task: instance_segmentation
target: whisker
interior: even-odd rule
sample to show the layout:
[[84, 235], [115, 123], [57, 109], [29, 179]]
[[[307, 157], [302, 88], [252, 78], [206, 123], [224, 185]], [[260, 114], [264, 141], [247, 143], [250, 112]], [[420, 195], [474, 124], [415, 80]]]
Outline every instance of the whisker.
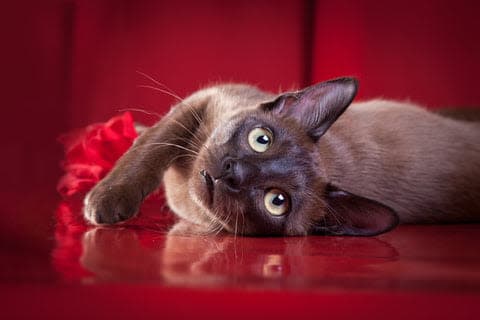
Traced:
[[159, 119], [163, 116], [158, 113], [149, 111], [139, 108], [122, 108], [124, 109], [119, 109], [116, 111], [120, 112], [131, 111], [136, 112], [140, 112], [148, 115], [152, 115], [158, 117]]
[[190, 158], [194, 160], [196, 159], [196, 156], [187, 154], [183, 154], [185, 155], [179, 155], [175, 157], [169, 162], [168, 167], [170, 167], [173, 163], [182, 158]]
[[[145, 88], [155, 90], [170, 96], [176, 99], [181, 104], [186, 106], [189, 110], [199, 126], [201, 129], [202, 120], [200, 116], [194, 108], [178, 95], [172, 91], [173, 90], [167, 88], [168, 90], [149, 85], [137, 85], [137, 87]], [[153, 79], [147, 76], [148, 78], [164, 87], [167, 87], [157, 82]]]
[[158, 88], [154, 86], [148, 85], [137, 85], [137, 87], [144, 88], [152, 89], [153, 90], [158, 91], [174, 98], [180, 102], [181, 104], [183, 101], [183, 99], [177, 95], [168, 91], [164, 89]]
[[211, 234], [213, 234], [219, 232], [223, 227], [219, 221], [220, 220], [217, 215], [215, 211], [216, 210], [214, 210], [210, 212], [213, 217], [212, 218], [209, 214], [208, 216], [210, 220], [208, 225], [207, 228]]
[[149, 143], [136, 146], [130, 149], [130, 151], [142, 147], [152, 146], [163, 147], [169, 147], [167, 146], [178, 148], [182, 150], [186, 151], [194, 155], [198, 155], [198, 152], [194, 150], [188, 148], [177, 144], [164, 142], [157, 142], [153, 143]]
[[[216, 231], [215, 235], [218, 235], [223, 229], [223, 225], [219, 222], [220, 228]], [[219, 221], [220, 221], [221, 220], [217, 217], [220, 216], [216, 214], [216, 212], [218, 209], [216, 208], [214, 209], [215, 213], [215, 218], [216, 216]], [[226, 221], [228, 221], [229, 217], [230, 219], [230, 214], [225, 220]]]
[[143, 72], [137, 70], [136, 72], [157, 85], [161, 87], [162, 88], [154, 87], [156, 86], [143, 85], [139, 85], [139, 87], [147, 88], [161, 92], [170, 96], [176, 99], [182, 104], [184, 104], [188, 106], [191, 110], [190, 110], [199, 124], [202, 122], [201, 118], [198, 114], [192, 107], [192, 106], [186, 103], [184, 99], [179, 96], [176, 92], [164, 84], [155, 79], [151, 76]]
[[198, 152], [199, 152], [200, 147], [196, 142], [191, 140], [191, 139], [180, 137], [178, 137], [175, 139], [186, 144], [190, 147], [191, 147], [191, 150]]
[[197, 112], [191, 105], [187, 104], [186, 104], [188, 108], [189, 106], [190, 111], [199, 125], [203, 124], [202, 123], [202, 120], [200, 116]]
[[176, 123], [176, 124], [180, 126], [191, 135], [192, 138], [196, 140], [196, 142], [201, 143], [202, 143], [193, 131], [186, 126], [182, 123], [179, 121], [175, 119], [172, 120]]
[[[177, 96], [178, 97], [179, 95], [170, 88], [164, 84], [162, 83], [145, 73], [137, 70], [136, 72], [141, 75], [145, 77], [145, 78], [162, 87], [166, 90], [167, 90], [171, 93]], [[184, 99], [180, 99], [181, 102]]]
[[327, 203], [326, 206], [328, 210], [332, 215], [335, 219], [337, 221], [338, 225], [342, 225], [343, 224], [341, 220], [339, 219], [337, 215], [336, 210]]
[[238, 217], [239, 213], [237, 211], [236, 215], [235, 224], [234, 234], [234, 238], [236, 238], [237, 234], [238, 226]]
[[202, 120], [201, 118], [191, 105], [185, 102], [185, 99], [180, 97], [176, 92], [164, 84], [155, 79], [151, 76], [143, 72], [137, 70], [136, 72], [157, 85], [161, 87], [161, 88], [149, 85], [138, 85], [138, 87], [146, 88], [161, 92], [162, 93], [166, 94], [174, 98], [180, 102], [180, 103], [188, 106], [194, 117], [197, 120], [198, 124], [201, 124]]
[[214, 234], [218, 234], [223, 228], [223, 227], [219, 221], [215, 213], [212, 213], [214, 217], [213, 218], [210, 223], [210, 233]]

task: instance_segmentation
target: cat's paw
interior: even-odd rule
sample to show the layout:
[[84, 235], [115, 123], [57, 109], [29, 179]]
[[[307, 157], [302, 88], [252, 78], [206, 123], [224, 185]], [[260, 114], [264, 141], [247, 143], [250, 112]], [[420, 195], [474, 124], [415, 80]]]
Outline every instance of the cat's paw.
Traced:
[[138, 191], [134, 190], [122, 185], [110, 185], [106, 183], [100, 183], [88, 193], [84, 200], [84, 216], [86, 220], [95, 225], [108, 224], [113, 224], [124, 221], [132, 217], [137, 213], [141, 203], [142, 198], [138, 195]]

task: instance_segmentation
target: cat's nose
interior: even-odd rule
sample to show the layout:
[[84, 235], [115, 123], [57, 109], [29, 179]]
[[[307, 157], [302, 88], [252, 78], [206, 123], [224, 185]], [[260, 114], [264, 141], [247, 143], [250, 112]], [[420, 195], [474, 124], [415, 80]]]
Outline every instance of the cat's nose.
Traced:
[[228, 158], [224, 160], [222, 168], [223, 168], [220, 178], [231, 190], [236, 191], [240, 191], [254, 176], [256, 171], [254, 166], [244, 161]]

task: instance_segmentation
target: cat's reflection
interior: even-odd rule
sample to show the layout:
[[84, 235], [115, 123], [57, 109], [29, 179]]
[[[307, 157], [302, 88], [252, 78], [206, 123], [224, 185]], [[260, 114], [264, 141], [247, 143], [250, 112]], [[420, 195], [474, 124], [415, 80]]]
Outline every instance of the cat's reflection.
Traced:
[[94, 274], [87, 281], [158, 281], [166, 284], [186, 286], [253, 286], [257, 285], [278, 287], [315, 286], [321, 282], [327, 284], [333, 280], [354, 275], [368, 275], [379, 264], [395, 260], [398, 254], [391, 246], [375, 238], [309, 237], [287, 238], [259, 238], [235, 237], [231, 235], [183, 236], [128, 229], [110, 228], [95, 228], [85, 233], [82, 241], [83, 251], [80, 262], [84, 268]]

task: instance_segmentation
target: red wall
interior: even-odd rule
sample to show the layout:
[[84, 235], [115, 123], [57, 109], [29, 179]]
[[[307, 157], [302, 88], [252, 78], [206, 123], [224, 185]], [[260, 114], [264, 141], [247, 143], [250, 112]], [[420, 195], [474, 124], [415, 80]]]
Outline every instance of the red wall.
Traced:
[[357, 76], [361, 82], [360, 97], [367, 98], [381, 96], [389, 98], [410, 99], [431, 106], [467, 106], [480, 105], [480, 92], [477, 88], [480, 71], [480, 2], [474, 1], [417, 0], [391, 1], [367, 0], [362, 1], [349, 0], [316, 2], [313, 72], [313, 81], [319, 81], [331, 77], [348, 74]]
[[[305, 46], [304, 36], [307, 32], [304, 21], [307, 14], [305, 1], [280, 1], [272, 0], [252, 2], [214, 0], [200, 1], [158, 1], [154, 0], [132, 1], [76, 1], [73, 41], [72, 96], [70, 110], [70, 122], [76, 125], [106, 119], [122, 108], [139, 108], [156, 111], [167, 109], [174, 101], [171, 97], [153, 90], [136, 87], [143, 84], [156, 85], [136, 72], [147, 73], [182, 97], [204, 85], [224, 81], [246, 82], [258, 84], [272, 90], [297, 86], [302, 83]], [[141, 120], [152, 120], [137, 114]]]
[[[381, 96], [400, 99], [411, 99], [430, 106], [459, 105], [474, 105], [480, 101], [480, 91], [473, 88], [480, 66], [476, 58], [480, 56], [480, 20], [476, 16], [480, 13], [476, 2], [427, 0], [413, 1], [344, 0], [340, 1], [284, 1], [268, 0], [253, 2], [234, 2], [218, 0], [198, 1], [157, 1], [153, 0], [133, 1], [104, 0], [100, 1], [74, 1], [72, 24], [71, 96], [68, 114], [70, 127], [108, 118], [118, 110], [126, 108], [138, 108], [154, 111], [165, 111], [174, 101], [170, 96], [137, 85], [154, 84], [136, 71], [147, 73], [182, 97], [204, 85], [222, 81], [250, 82], [270, 90], [287, 89], [337, 76], [354, 75], [361, 79], [360, 98]], [[152, 122], [155, 118], [137, 114], [139, 120]]]
[[1, 148], [0, 165], [0, 245], [2, 265], [9, 265], [4, 269], [17, 271], [5, 274], [2, 269], [0, 277], [13, 282], [20, 278], [24, 280], [51, 273], [50, 269], [49, 244], [52, 239], [53, 214], [56, 203], [55, 192], [56, 181], [60, 174], [59, 163], [62, 153], [61, 147], [56, 143], [56, 137], [62, 132], [68, 129], [67, 118], [69, 113], [70, 61], [71, 23], [72, 7], [67, 1], [29, 1], [22, 0], [3, 2], [0, 6], [0, 34], [1, 44], [0, 57], [1, 71], [0, 75], [1, 109], [2, 113], [0, 129]]

